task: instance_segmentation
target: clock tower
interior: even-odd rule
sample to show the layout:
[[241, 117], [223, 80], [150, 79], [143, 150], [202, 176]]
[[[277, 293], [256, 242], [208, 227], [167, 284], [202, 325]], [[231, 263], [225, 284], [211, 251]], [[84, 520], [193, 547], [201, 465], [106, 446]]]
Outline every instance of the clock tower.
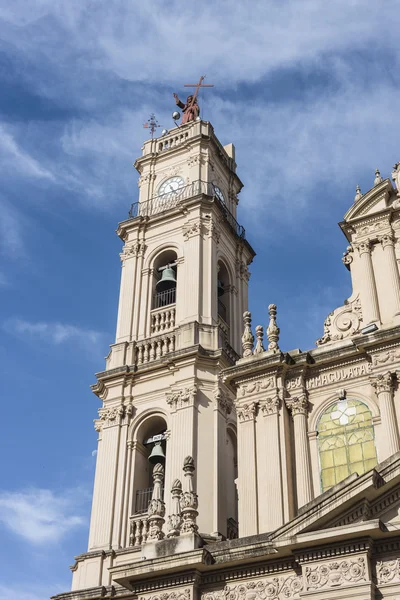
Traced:
[[158, 485], [167, 516], [173, 513], [171, 489], [181, 477], [185, 457], [192, 456], [195, 469], [193, 483], [198, 495], [198, 526], [201, 537], [219, 539], [237, 537], [237, 463], [236, 418], [232, 392], [219, 379], [221, 370], [234, 364], [241, 349], [242, 316], [248, 307], [248, 266], [255, 255], [236, 219], [238, 195], [243, 185], [236, 173], [234, 146], [220, 144], [210, 123], [197, 119], [170, 131], [164, 136], [146, 141], [135, 166], [139, 174], [139, 199], [131, 207], [129, 218], [119, 224], [117, 232], [124, 244], [121, 253], [122, 270], [116, 336], [106, 360], [105, 370], [97, 374], [97, 382], [91, 389], [103, 401], [95, 425], [99, 438], [88, 552], [77, 557], [73, 570], [73, 590], [111, 584], [110, 567], [132, 560], [147, 535], [147, 509], [153, 493], [152, 463], [162, 461], [165, 475], [163, 483]]

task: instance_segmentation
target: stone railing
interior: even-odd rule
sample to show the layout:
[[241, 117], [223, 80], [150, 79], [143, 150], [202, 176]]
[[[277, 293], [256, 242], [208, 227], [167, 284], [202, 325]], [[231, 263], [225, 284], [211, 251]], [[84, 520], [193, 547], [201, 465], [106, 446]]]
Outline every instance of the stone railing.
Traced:
[[160, 138], [158, 141], [157, 151], [160, 152], [174, 148], [181, 144], [186, 142], [191, 136], [191, 131], [187, 130], [182, 131], [178, 133]]
[[130, 517], [130, 524], [129, 547], [136, 547], [140, 546], [146, 542], [149, 533], [148, 518], [147, 514], [143, 514], [139, 515], [135, 515]]
[[135, 364], [138, 366], [152, 362], [161, 358], [167, 354], [175, 351], [175, 342], [176, 340], [174, 332], [166, 335], [137, 342]]
[[151, 323], [151, 334], [155, 334], [173, 329], [175, 325], [175, 308], [174, 304], [169, 306], [160, 308], [152, 310], [150, 315]]

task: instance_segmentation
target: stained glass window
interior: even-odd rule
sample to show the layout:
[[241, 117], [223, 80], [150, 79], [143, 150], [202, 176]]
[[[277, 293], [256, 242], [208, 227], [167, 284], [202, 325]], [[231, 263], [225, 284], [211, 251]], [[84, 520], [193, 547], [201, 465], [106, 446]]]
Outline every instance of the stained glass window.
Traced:
[[320, 463], [322, 491], [325, 491], [341, 481], [351, 474], [356, 472], [360, 475], [374, 467], [377, 463], [377, 459], [374, 438], [374, 431], [371, 412], [365, 404], [356, 400], [347, 400], [343, 399], [329, 406], [322, 415], [318, 424], [318, 442]]

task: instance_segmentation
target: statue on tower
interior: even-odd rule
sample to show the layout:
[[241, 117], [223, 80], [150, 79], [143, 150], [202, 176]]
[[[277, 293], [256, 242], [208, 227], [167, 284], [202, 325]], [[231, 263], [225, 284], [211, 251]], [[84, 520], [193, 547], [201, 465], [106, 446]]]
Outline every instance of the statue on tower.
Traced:
[[[198, 104], [197, 98], [200, 88], [210, 87], [214, 87], [213, 84], [204, 84], [203, 82], [206, 76], [201, 76], [199, 82], [196, 84], [184, 84], [184, 87], [194, 87], [195, 89], [194, 94], [188, 96], [185, 104], [181, 101], [176, 93], [173, 94], [176, 102], [177, 106], [182, 109], [183, 115], [181, 125], [183, 125], [189, 122], [194, 121], [199, 117], [200, 112], [200, 108]], [[177, 113], [177, 118], [179, 118], [178, 115], [180, 113]]]
[[181, 101], [176, 93], [174, 93], [174, 96], [177, 106], [182, 109], [183, 114], [182, 121], [182, 125], [192, 121], [196, 120], [200, 113], [200, 108], [197, 101], [197, 98], [192, 95], [188, 95], [186, 103], [184, 103]]

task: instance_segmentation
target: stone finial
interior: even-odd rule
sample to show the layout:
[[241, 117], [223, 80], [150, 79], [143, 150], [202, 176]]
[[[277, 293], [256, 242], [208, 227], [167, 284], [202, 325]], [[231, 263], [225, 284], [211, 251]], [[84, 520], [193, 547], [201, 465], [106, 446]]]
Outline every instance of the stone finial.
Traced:
[[355, 202], [359, 200], [362, 196], [361, 190], [359, 185], [357, 185], [356, 188], [356, 192], [354, 200]]
[[245, 358], [247, 357], [252, 356], [253, 350], [254, 341], [254, 337], [251, 330], [251, 313], [247, 311], [243, 313], [244, 328], [244, 332], [242, 338], [243, 357]]
[[397, 191], [397, 197], [400, 198], [400, 162], [398, 162], [394, 165], [392, 173], [392, 178], [396, 185]]
[[265, 350], [263, 344], [263, 326], [259, 325], [258, 325], [255, 330], [256, 334], [256, 345], [254, 351], [254, 355], [260, 354], [264, 352]]
[[277, 308], [275, 304], [271, 304], [268, 306], [268, 310], [270, 317], [270, 321], [267, 330], [267, 337], [269, 342], [268, 349], [270, 351], [276, 352], [280, 350], [278, 345], [280, 330], [276, 324], [276, 320]]
[[198, 514], [197, 507], [198, 509], [198, 497], [193, 488], [193, 478], [195, 467], [194, 460], [191, 456], [187, 456], [184, 461], [183, 469], [185, 477], [185, 485], [186, 489], [181, 498], [181, 505], [182, 509], [181, 514], [182, 518], [181, 533], [197, 533], [198, 529], [196, 522]]
[[375, 171], [375, 173], [374, 186], [375, 186], [382, 182], [382, 178], [379, 170], [378, 167]]
[[164, 521], [165, 509], [165, 504], [162, 499], [162, 491], [164, 476], [164, 468], [162, 464], [159, 463], [154, 466], [153, 473], [153, 487], [152, 498], [149, 504], [148, 511], [149, 516], [148, 518], [149, 532], [147, 540], [152, 541], [157, 541], [164, 538], [164, 534], [162, 530], [165, 520]]
[[172, 485], [171, 491], [172, 501], [171, 503], [172, 513], [168, 518], [167, 524], [168, 526], [168, 530], [167, 537], [175, 537], [180, 535], [180, 530], [182, 521], [181, 512], [182, 483], [179, 479], [175, 479]]

